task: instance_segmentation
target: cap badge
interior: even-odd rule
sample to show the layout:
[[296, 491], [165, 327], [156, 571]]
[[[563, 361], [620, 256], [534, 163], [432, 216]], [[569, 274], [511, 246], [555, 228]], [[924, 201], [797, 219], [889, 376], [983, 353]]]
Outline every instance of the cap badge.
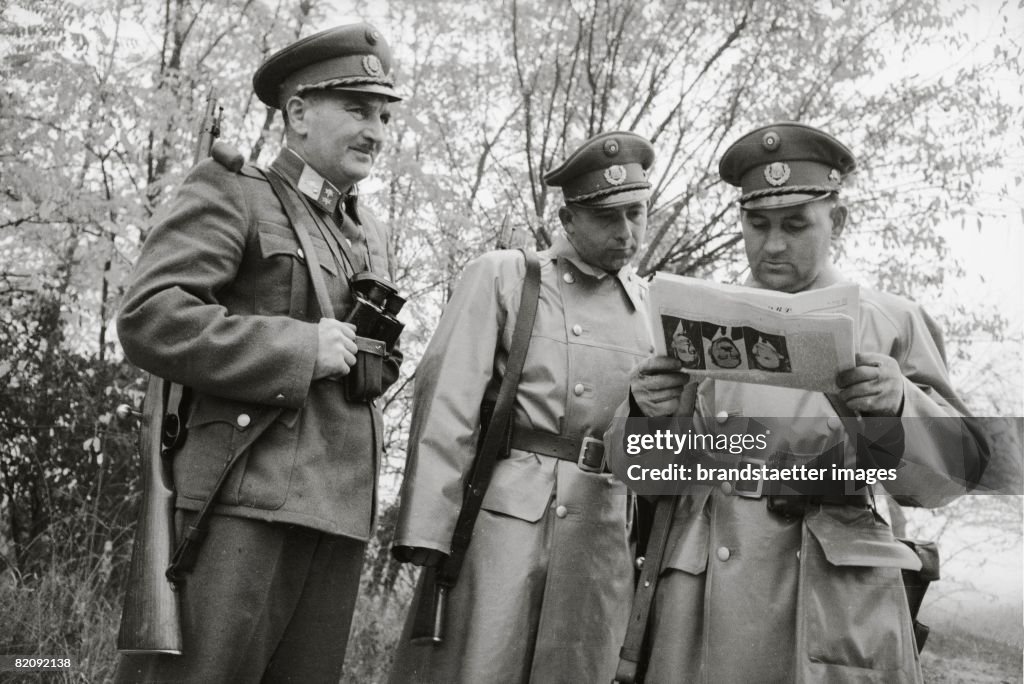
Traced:
[[765, 167], [764, 172], [764, 177], [770, 186], [780, 186], [785, 184], [790, 177], [791, 171], [789, 166], [784, 162], [773, 162]]
[[383, 72], [383, 67], [381, 61], [376, 55], [371, 54], [369, 55], [365, 55], [362, 59], [362, 65], [367, 74], [373, 77], [380, 77]]
[[603, 148], [606, 155], [609, 156], [614, 156], [618, 153], [619, 149], [619, 143], [614, 139], [610, 139], [605, 142]]
[[839, 185], [841, 181], [841, 176], [838, 170], [833, 168], [829, 172], [828, 179], [831, 183], [835, 185]]
[[605, 170], [603, 175], [605, 180], [610, 184], [614, 186], [621, 185], [626, 179], [627, 174], [625, 168], [620, 165], [612, 165]]

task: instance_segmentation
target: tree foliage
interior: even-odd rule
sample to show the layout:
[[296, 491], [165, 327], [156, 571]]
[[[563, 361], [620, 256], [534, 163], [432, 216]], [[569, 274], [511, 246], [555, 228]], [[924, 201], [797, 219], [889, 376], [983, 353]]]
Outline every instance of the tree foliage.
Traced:
[[[1003, 27], [994, 53], [935, 73], [916, 56], [924, 48], [966, 51], [974, 39], [961, 24], [966, 10], [938, 0], [882, 1], [654, 0], [513, 0], [471, 4], [454, 0], [393, 0], [352, 6], [385, 29], [395, 49], [398, 80], [409, 99], [396, 108], [391, 144], [376, 174], [362, 186], [367, 200], [392, 224], [399, 288], [410, 294], [404, 343], [408, 361], [400, 384], [386, 399], [389, 424], [386, 446], [392, 473], [402, 467], [411, 372], [465, 261], [494, 246], [548, 246], [557, 228], [558, 196], [543, 185], [542, 175], [584, 138], [601, 131], [629, 128], [653, 139], [657, 152], [649, 232], [637, 265], [644, 275], [659, 270], [729, 279], [743, 277], [733, 190], [718, 179], [717, 161], [728, 142], [765, 120], [790, 119], [821, 125], [852, 146], [861, 168], [848, 196], [855, 224], [840, 249], [841, 262], [865, 282], [907, 295], [935, 299], [957, 267], [941, 228], [951, 220], [986, 222], [982, 178], [1013, 163], [1021, 142], [1009, 133], [1021, 119], [1021, 102], [1004, 84], [1021, 82], [1020, 43], [1011, 24]], [[326, 26], [329, 6], [316, 0], [94, 0], [89, 3], [45, 0], [22, 4], [0, 1], [0, 193], [0, 301], [5, 312], [0, 337], [0, 380], [9, 384], [0, 398], [1, 537], [28, 542], [83, 501], [58, 503], [46, 494], [73, 480], [95, 494], [116, 469], [124, 494], [134, 485], [128, 444], [108, 451], [101, 433], [110, 429], [112, 406], [137, 394], [139, 381], [123, 364], [110, 332], [118, 301], [148, 226], [193, 162], [198, 120], [212, 91], [224, 108], [224, 134], [254, 160], [269, 161], [281, 145], [281, 119], [254, 98], [249, 84], [256, 65], [273, 50]], [[944, 323], [969, 335], [1002, 333], [999, 312], [962, 305], [949, 309]], [[100, 437], [107, 460], [97, 464], [94, 437]], [[967, 343], [952, 350], [968, 359]]]

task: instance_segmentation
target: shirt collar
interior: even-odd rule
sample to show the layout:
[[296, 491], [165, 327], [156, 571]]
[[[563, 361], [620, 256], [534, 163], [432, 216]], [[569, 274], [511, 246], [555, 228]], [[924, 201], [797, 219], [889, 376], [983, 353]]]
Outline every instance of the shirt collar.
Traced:
[[358, 221], [356, 210], [356, 197], [354, 191], [346, 195], [309, 165], [294, 151], [288, 148], [284, 148], [278, 158], [277, 162], [278, 166], [300, 191], [329, 215], [333, 215], [340, 201], [344, 201], [344, 208]]
[[642, 309], [646, 293], [646, 286], [636, 273], [632, 265], [628, 264], [620, 269], [615, 274], [611, 274], [603, 269], [595, 267], [583, 260], [576, 249], [566, 236], [560, 234], [554, 240], [549, 251], [554, 259], [566, 259], [580, 272], [598, 280], [614, 275], [620, 283], [635, 309]]

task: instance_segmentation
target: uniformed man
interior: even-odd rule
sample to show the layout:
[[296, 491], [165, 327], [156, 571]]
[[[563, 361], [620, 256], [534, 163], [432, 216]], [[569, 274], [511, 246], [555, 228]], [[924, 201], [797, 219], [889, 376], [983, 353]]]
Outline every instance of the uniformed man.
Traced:
[[[603, 451], [594, 440], [603, 434], [627, 386], [630, 369], [653, 349], [645, 315], [645, 289], [629, 264], [645, 237], [653, 150], [648, 140], [629, 132], [609, 132], [591, 138], [545, 178], [546, 184], [562, 188], [565, 204], [558, 213], [566, 234], [540, 254], [541, 286], [538, 310], [515, 402], [510, 456], [498, 462], [480, 512], [460, 577], [450, 597], [443, 644], [413, 645], [409, 639], [417, 598], [396, 656], [390, 681], [451, 683], [602, 682], [614, 675], [616, 653], [625, 630], [633, 581], [630, 545], [630, 505], [623, 485], [603, 467]], [[448, 553], [479, 434], [481, 400], [495, 394], [507, 364], [525, 273], [524, 261], [519, 251], [496, 251], [469, 263], [417, 371], [413, 420], [394, 553], [401, 560], [430, 565]]]
[[[729, 482], [678, 501], [649, 624], [648, 684], [674, 682], [918, 682], [922, 678], [900, 570], [919, 570], [920, 558], [892, 536], [882, 502], [867, 489], [850, 490], [824, 486], [820, 495], [780, 496], [770, 481], [759, 487]], [[861, 287], [856, 367], [838, 374], [839, 397], [809, 391], [713, 380], [701, 382], [695, 400], [698, 427], [716, 435], [742, 433], [754, 425], [784, 449], [767, 458], [769, 466], [810, 461], [827, 466], [826, 454], [833, 453], [839, 466], [858, 458], [853, 413], [863, 417], [859, 466], [876, 457], [882, 467], [898, 466], [899, 480], [885, 485], [902, 504], [939, 505], [977, 476], [986, 449], [962, 421], [967, 412], [951, 387], [938, 341], [922, 308], [906, 299]], [[719, 164], [722, 179], [740, 188], [740, 216], [750, 275], [747, 285], [790, 293], [820, 288], [847, 281], [831, 262], [830, 245], [845, 229], [849, 211], [838, 196], [844, 180], [856, 165], [852, 153], [832, 136], [800, 123], [777, 123], [753, 130], [729, 147]], [[634, 410], [649, 416], [672, 415], [694, 395], [680, 392], [689, 380], [676, 359], [655, 356], [639, 366], [631, 382]], [[901, 421], [871, 421], [872, 417], [900, 417]]]
[[[268, 170], [246, 165], [237, 173], [213, 160], [202, 161], [190, 174], [147, 238], [117, 321], [120, 340], [129, 359], [148, 372], [192, 388], [187, 440], [173, 458], [179, 530], [207, 500], [229, 457], [243, 454], [219, 493], [209, 532], [179, 593], [182, 614], [183, 654], [123, 658], [120, 681], [201, 682], [337, 682], [340, 677], [366, 543], [374, 523], [375, 489], [381, 444], [381, 416], [369, 393], [345, 395], [358, 355], [356, 327], [343, 321], [354, 305], [350, 282], [358, 272], [390, 277], [386, 229], [357, 200], [355, 185], [369, 174], [385, 141], [391, 104], [400, 99], [394, 88], [389, 45], [373, 26], [355, 23], [305, 37], [270, 57], [256, 72], [252, 83], [259, 100], [285, 114], [287, 144]], [[399, 356], [393, 352], [377, 364], [367, 363], [365, 387], [384, 388], [397, 378]], [[284, 197], [305, 217], [298, 226], [286, 211]], [[320, 278], [309, 271], [315, 255]], [[328, 303], [317, 301], [321, 285]]]

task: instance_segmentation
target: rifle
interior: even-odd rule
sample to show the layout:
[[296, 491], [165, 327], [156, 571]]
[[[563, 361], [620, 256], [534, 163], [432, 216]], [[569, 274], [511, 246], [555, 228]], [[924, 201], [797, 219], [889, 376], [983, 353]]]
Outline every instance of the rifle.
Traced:
[[425, 568], [410, 639], [415, 643], [443, 643], [447, 598], [457, 582], [479, 512], [497, 460], [507, 455], [512, 423], [512, 413], [519, 380], [529, 345], [537, 308], [540, 286], [540, 264], [537, 256], [523, 249], [523, 254], [526, 261], [526, 275], [505, 371], [492, 413], [488, 407], [483, 410], [481, 418], [483, 437], [479, 444], [476, 457], [465, 491], [463, 503], [454, 530], [450, 554], [436, 567]]
[[[184, 417], [188, 402], [187, 388], [155, 376], [150, 376], [141, 415], [139, 451], [143, 463], [142, 476], [143, 495], [137, 523], [117, 644], [118, 650], [124, 653], [159, 653], [180, 655], [182, 646], [177, 587], [166, 575], [175, 541], [172, 456], [185, 440]], [[212, 94], [208, 97], [194, 156], [194, 164], [211, 155], [230, 168], [229, 164], [221, 160], [214, 142], [220, 133], [220, 123], [223, 109]], [[237, 167], [241, 166], [241, 157], [235, 152]]]

